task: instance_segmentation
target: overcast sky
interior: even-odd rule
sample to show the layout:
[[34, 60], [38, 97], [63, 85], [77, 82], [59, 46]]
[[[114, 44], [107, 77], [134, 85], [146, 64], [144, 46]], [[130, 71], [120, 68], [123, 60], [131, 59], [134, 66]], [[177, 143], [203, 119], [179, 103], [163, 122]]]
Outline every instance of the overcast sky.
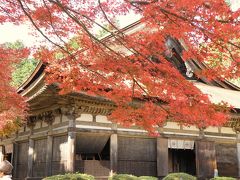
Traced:
[[[36, 38], [31, 35], [32, 30], [31, 30], [30, 26], [26, 25], [19, 25], [17, 26], [10, 23], [7, 23], [3, 25], [0, 25], [0, 44], [6, 42], [13, 42], [17, 40], [19, 40], [23, 42], [26, 46], [30, 46], [34, 44], [36, 45], [41, 43], [41, 38]], [[122, 17], [120, 18], [120, 22], [121, 26], [125, 26], [134, 22], [136, 17], [137, 16], [132, 15], [129, 17]], [[233, 11], [236, 11], [239, 7], [240, 9], [240, 0], [231, 0], [232, 6]]]
[[240, 0], [231, 0], [232, 8], [233, 11], [236, 11], [239, 7], [240, 9]]

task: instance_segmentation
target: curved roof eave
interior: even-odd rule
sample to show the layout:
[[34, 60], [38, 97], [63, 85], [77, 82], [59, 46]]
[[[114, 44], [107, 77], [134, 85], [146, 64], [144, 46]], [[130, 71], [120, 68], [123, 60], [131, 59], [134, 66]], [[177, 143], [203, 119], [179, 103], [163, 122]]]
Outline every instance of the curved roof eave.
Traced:
[[200, 91], [208, 96], [211, 102], [217, 104], [223, 102], [227, 102], [229, 106], [230, 105], [233, 106], [234, 109], [240, 109], [240, 93], [239, 91], [227, 89], [215, 86], [211, 86], [200, 82], [193, 82], [194, 86], [201, 90]]
[[36, 67], [34, 71], [32, 73], [27, 79], [26, 81], [25, 81], [18, 87], [17, 92], [18, 93], [20, 94], [21, 93], [24, 91], [34, 83], [34, 81], [38, 79], [44, 72], [45, 65], [41, 62], [39, 62]]

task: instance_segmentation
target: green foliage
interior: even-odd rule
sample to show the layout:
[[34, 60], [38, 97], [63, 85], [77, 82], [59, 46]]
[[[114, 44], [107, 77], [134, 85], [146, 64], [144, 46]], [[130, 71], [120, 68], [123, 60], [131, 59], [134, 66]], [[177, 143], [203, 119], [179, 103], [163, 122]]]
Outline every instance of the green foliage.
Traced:
[[158, 180], [158, 178], [149, 176], [143, 176], [137, 177], [132, 175], [126, 174], [116, 174], [111, 177], [109, 177], [109, 180]]
[[69, 174], [61, 175], [57, 175], [44, 178], [43, 180], [94, 180], [95, 178], [93, 176], [85, 174], [77, 173], [71, 174], [73, 173], [67, 173]]
[[4, 45], [6, 48], [13, 49], [23, 49], [24, 48], [24, 44], [20, 41], [16, 40], [18, 41], [16, 41], [13, 43], [8, 42], [4, 43]]
[[16, 87], [18, 87], [29, 77], [36, 67], [36, 66], [38, 62], [37, 60], [33, 59], [26, 59], [17, 64], [15, 64], [15, 69], [12, 75], [12, 85]]
[[171, 173], [164, 178], [162, 179], [165, 180], [197, 180], [197, 178], [191, 175], [184, 173]]
[[127, 174], [117, 174], [113, 175], [113, 176], [108, 179], [110, 180], [135, 180], [139, 179], [135, 176]]
[[211, 180], [236, 180], [236, 178], [228, 177], [216, 177], [214, 178], [209, 179]]
[[150, 176], [141, 176], [136, 179], [140, 180], [158, 180], [158, 178]]

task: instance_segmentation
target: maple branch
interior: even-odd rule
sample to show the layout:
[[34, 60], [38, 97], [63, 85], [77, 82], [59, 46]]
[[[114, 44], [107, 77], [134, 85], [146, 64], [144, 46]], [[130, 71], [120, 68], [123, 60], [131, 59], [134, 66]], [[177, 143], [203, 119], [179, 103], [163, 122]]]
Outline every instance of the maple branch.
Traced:
[[117, 32], [122, 33], [109, 19], [106, 14], [104, 10], [103, 9], [102, 5], [101, 4], [101, 0], [98, 0], [98, 4], [100, 8], [100, 10], [101, 10], [103, 14], [105, 19], [106, 19], [109, 24], [117, 30]]
[[228, 41], [229, 44], [233, 46], [238, 48], [239, 49], [240, 49], [240, 45], [237, 45], [230, 41]]
[[[105, 47], [112, 52], [114, 52], [117, 56], [121, 56], [122, 55], [118, 53], [105, 44], [104, 42], [96, 38], [93, 34], [88, 31], [87, 27], [74, 16], [69, 13], [66, 9], [67, 9], [84, 17], [88, 19], [89, 20], [90, 20], [104, 29], [104, 27], [103, 27], [98, 23], [94, 21], [90, 18], [75, 11], [67, 7], [63, 7], [61, 3], [57, 0], [55, 1], [57, 2], [50, 0], [48, 1], [51, 2], [57, 5], [71, 18], [86, 31], [88, 35], [96, 41], [101, 44]], [[114, 36], [116, 35], [111, 32], [110, 32], [120, 43], [130, 51], [132, 50], [130, 49], [126, 46], [117, 38]], [[148, 58], [144, 56], [147, 60]], [[129, 59], [130, 60], [128, 56], [127, 59]], [[140, 54], [139, 51], [138, 54]], [[152, 63], [151, 60], [150, 62]]]
[[51, 43], [56, 46], [60, 48], [61, 50], [66, 51], [64, 48], [65, 47], [63, 47], [58, 44], [54, 42], [43, 33], [43, 32], [36, 24], [29, 13], [26, 11], [21, 1], [22, 0], [16, 0], [19, 2], [20, 6], [24, 13], [28, 18], [33, 25], [39, 33]]
[[[145, 88], [141, 86], [136, 79], [136, 78], [133, 77], [133, 80], [142, 91], [147, 95], [148, 95], [149, 98], [153, 98], [156, 99], [156, 97], [154, 97], [150, 96], [148, 92], [144, 89]], [[157, 104], [158, 106], [159, 107], [168, 113], [168, 115], [171, 115], [170, 111], [163, 107], [163, 105], [159, 104]]]
[[240, 64], [240, 62], [237, 62], [235, 58], [234, 58], [232, 53], [230, 49], [226, 46], [223, 46], [222, 44], [215, 42], [215, 44], [216, 44], [223, 48], [224, 49], [226, 49], [229, 54], [231, 59], [238, 65]]
[[162, 12], [170, 21], [171, 19], [171, 23], [172, 22], [178, 26], [179, 28], [180, 26], [180, 25], [170, 17], [167, 13], [163, 12]]
[[50, 25], [52, 28], [55, 34], [59, 39], [62, 43], [63, 41], [63, 44], [66, 46], [64, 47], [68, 47], [65, 45], [67, 44], [58, 34], [53, 24], [52, 18], [52, 14], [50, 10], [45, 1], [46, 0], [43, 0], [44, 5], [47, 9], [50, 17]]
[[111, 48], [101, 41], [90, 32], [84, 23], [83, 23], [79, 20], [78, 20], [76, 16], [72, 15], [71, 13], [67, 11], [65, 7], [57, 0], [56, 1], [52, 0], [49, 0], [49, 2], [51, 2], [55, 4], [60, 7], [63, 11], [64, 12], [76, 23], [81, 27], [82, 27], [84, 31], [88, 34], [90, 38], [99, 43], [109, 50], [110, 51], [114, 53], [114, 54], [121, 55], [115, 51]]
[[[148, 58], [134, 48], [132, 48], [134, 47], [130, 48], [124, 44], [124, 39], [123, 37], [118, 35], [118, 33], [122, 33], [123, 36], [123, 33], [119, 30], [118, 29], [117, 33], [110, 31], [106, 28], [97, 22], [93, 20], [89, 17], [74, 10], [66, 6], [64, 7], [66, 8], [70, 11], [79, 15], [87, 19], [98, 26], [112, 35], [117, 41], [118, 42], [129, 51], [133, 53], [133, 54], [137, 54], [147, 59], [148, 59]], [[104, 42], [101, 39], [99, 40], [102, 42]]]
[[[176, 17], [184, 21], [186, 21], [191, 24], [194, 28], [195, 27], [203, 32], [203, 34], [207, 35], [206, 32], [209, 34], [214, 35], [213, 32], [211, 32], [199, 26], [198, 26], [192, 22], [192, 21], [185, 17], [178, 15], [167, 10], [163, 8], [160, 8], [160, 11], [163, 12], [164, 12], [171, 15]], [[240, 46], [239, 46], [235, 44], [230, 41], [228, 41], [228, 43], [240, 49]], [[208, 36], [211, 40], [213, 39]]]
[[0, 9], [2, 9], [2, 11], [6, 13], [7, 16], [11, 19], [12, 18], [9, 14], [9, 13], [6, 9], [1, 6], [0, 5]]
[[[73, 15], [68, 12], [65, 6], [63, 6], [59, 0], [53, 1], [55, 0], [49, 0], [49, 2], [51, 2], [57, 5], [71, 18], [81, 27], [83, 28], [83, 29], [89, 36], [91, 38], [102, 45], [109, 50], [118, 56], [122, 57], [122, 55], [111, 48], [102, 41], [100, 40], [92, 34], [84, 24]], [[146, 60], [152, 64], [154, 63], [151, 61], [144, 55], [138, 51], [136, 51], [134, 52], [140, 55], [146, 59]], [[129, 48], [122, 43], [122, 45], [131, 51]], [[128, 57], [126, 58], [130, 60]]]
[[134, 4], [143, 5], [148, 5], [153, 3], [158, 2], [158, 0], [146, 1], [130, 0], [130, 2], [129, 0], [130, 4]]
[[[66, 7], [69, 11], [73, 12], [85, 18], [91, 22], [95, 24], [110, 34], [117, 40], [118, 40], [119, 43], [120, 41], [120, 44], [127, 48], [128, 48], [129, 51], [131, 51], [131, 49], [130, 49], [120, 40], [121, 39], [123, 40], [122, 36], [119, 36], [118, 33], [122, 33], [123, 34], [120, 30], [117, 32], [116, 33], [109, 30], [105, 27], [103, 26], [99, 23], [95, 21], [89, 17], [74, 10], [68, 7]], [[119, 40], [118, 37], [119, 38], [120, 38]]]
[[[19, 3], [24, 13], [29, 19], [30, 21], [40, 34], [45, 38], [51, 43], [62, 50], [62, 51], [66, 53], [72, 58], [76, 60], [75, 56], [72, 55], [71, 52], [70, 52], [63, 47], [58, 44], [54, 42], [44, 34], [41, 30], [35, 23], [31, 16], [25, 9], [23, 6], [23, 3], [22, 5], [21, 0], [17, 0]], [[101, 77], [105, 77], [104, 76], [97, 72], [90, 69], [85, 65], [83, 65], [83, 64], [79, 62], [80, 66], [87, 70], [96, 74], [99, 76], [100, 75]]]
[[[114, 32], [110, 31], [106, 28], [97, 22], [93, 20], [87, 16], [76, 11], [71, 8], [67, 7], [69, 6], [64, 6], [64, 8], [68, 9], [68, 10], [81, 16], [87, 19], [98, 26], [112, 35], [117, 41], [118, 42], [126, 48], [126, 49], [134, 54], [137, 54], [146, 59], [151, 63], [154, 63], [147, 58], [149, 57], [147, 57], [140, 52], [136, 50], [136, 49], [132, 47], [133, 48], [130, 48], [123, 43], [124, 39], [122, 36], [118, 36], [118, 34]], [[101, 6], [101, 11], [102, 11], [107, 21], [113, 26], [115, 26], [115, 25], [111, 23], [111, 22], [108, 18], [105, 12], [102, 8], [100, 0], [98, 0], [99, 4], [100, 8]], [[123, 36], [123, 33], [116, 27], [114, 28], [116, 28], [118, 33], [122, 33]], [[103, 41], [101, 40], [100, 40], [101, 42]], [[123, 41], [121, 41], [122, 39]]]
[[132, 98], [134, 98], [134, 94], [135, 90], [134, 92], [135, 88], [135, 80], [133, 79], [132, 92]]

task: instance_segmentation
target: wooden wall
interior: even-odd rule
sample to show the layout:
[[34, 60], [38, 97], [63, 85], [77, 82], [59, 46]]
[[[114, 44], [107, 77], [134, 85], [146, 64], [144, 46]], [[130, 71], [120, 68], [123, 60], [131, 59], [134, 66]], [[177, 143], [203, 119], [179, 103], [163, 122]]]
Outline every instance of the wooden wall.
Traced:
[[118, 173], [125, 173], [137, 175], [137, 176], [146, 175], [156, 176], [157, 174], [156, 152], [156, 139], [131, 137], [123, 137], [119, 136], [118, 141]]
[[98, 161], [100, 160], [77, 160], [75, 170], [79, 172], [89, 174], [95, 176], [108, 176], [109, 174], [110, 168], [109, 170], [110, 165], [110, 161], [104, 160]]
[[34, 149], [33, 166], [33, 177], [44, 177], [46, 174], [46, 162], [47, 146], [47, 139], [41, 139], [39, 140], [35, 140], [34, 145]]
[[218, 171], [220, 176], [232, 176], [237, 177], [238, 175], [238, 171], [237, 154], [237, 148], [235, 143], [216, 143], [215, 149], [216, 147], [216, 153], [217, 165]]
[[[118, 156], [117, 165], [117, 173], [124, 173], [133, 174], [138, 176], [145, 175], [156, 176], [161, 174], [157, 174], [157, 150], [157, 138], [150, 138], [144, 137], [139, 134], [124, 134], [119, 133], [117, 143]], [[195, 142], [197, 150], [196, 153], [199, 163], [197, 169], [201, 177], [202, 173], [213, 176], [214, 162], [215, 152], [216, 154], [216, 161], [218, 170], [220, 176], [238, 176], [237, 152], [236, 143], [224, 143], [220, 140], [217, 142]], [[51, 158], [52, 160], [51, 168], [49, 168], [52, 175], [59, 174], [63, 174], [66, 172], [67, 164], [67, 135], [63, 133], [51, 135], [52, 139], [53, 150]], [[31, 137], [30, 141], [34, 139], [33, 170], [31, 174], [35, 177], [42, 177], [46, 176], [46, 164], [47, 145], [46, 134], [42, 134], [46, 136]], [[110, 135], [106, 135], [105, 132], [96, 132], [95, 137], [90, 137], [88, 132], [81, 131], [81, 135], [77, 134], [76, 153], [89, 152], [96, 153], [100, 143], [104, 145], [103, 141], [107, 141]], [[82, 172], [98, 176], [107, 176], [110, 169], [110, 161], [107, 159], [99, 161], [100, 160], [81, 160], [77, 159], [75, 166], [76, 171]], [[17, 162], [15, 166], [17, 170], [15, 175], [19, 179], [23, 179], [27, 176], [28, 164], [28, 153], [29, 145], [27, 137], [26, 139], [17, 140], [18, 149], [17, 147]], [[158, 143], [161, 147], [158, 154], [165, 154], [161, 151], [163, 147], [168, 153], [166, 149], [167, 145], [167, 138], [163, 137], [162, 140], [166, 142], [163, 146], [162, 142]], [[166, 157], [167, 161], [168, 156], [163, 155], [159, 160], [158, 169], [163, 163], [162, 157]], [[44, 137], [46, 139], [36, 139]], [[101, 142], [97, 139], [101, 138]], [[91, 146], [87, 144], [91, 142]]]
[[28, 142], [20, 142], [22, 143], [18, 143], [18, 150], [17, 154], [18, 154], [17, 158], [16, 177], [20, 179], [24, 179], [27, 175], [28, 167], [28, 151], [29, 145], [28, 147]]
[[215, 143], [214, 141], [210, 141], [198, 140], [200, 141], [195, 141], [196, 163], [196, 173], [199, 180], [206, 179], [206, 178], [209, 179], [213, 177], [214, 175], [214, 169], [216, 169], [216, 158]]
[[58, 136], [53, 138], [53, 146], [52, 163], [52, 175], [60, 174], [64, 174], [66, 172], [67, 162], [67, 137], [66, 135], [64, 136]]

